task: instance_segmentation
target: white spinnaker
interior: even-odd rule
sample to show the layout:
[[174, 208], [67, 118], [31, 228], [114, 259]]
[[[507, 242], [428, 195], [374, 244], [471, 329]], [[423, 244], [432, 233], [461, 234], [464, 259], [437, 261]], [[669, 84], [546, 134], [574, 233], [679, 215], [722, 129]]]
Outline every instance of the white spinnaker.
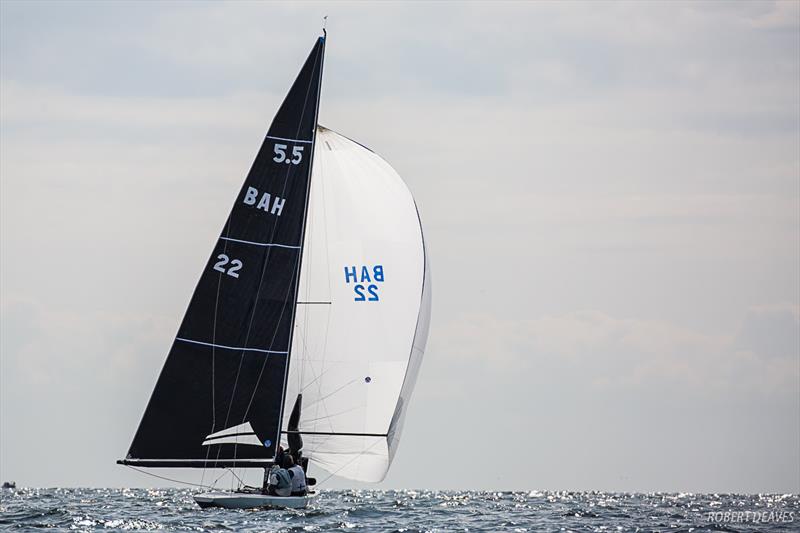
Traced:
[[[335, 475], [361, 481], [374, 482], [384, 479], [398, 444], [404, 416], [419, 369], [427, 338], [430, 313], [430, 284], [420, 221], [412, 195], [398, 174], [378, 155], [355, 142], [328, 129], [318, 127], [298, 303], [285, 403], [283, 427], [286, 431], [288, 418], [298, 393], [303, 393], [302, 410], [299, 427], [304, 442], [303, 453], [312, 463]], [[357, 281], [345, 274], [355, 266]], [[376, 267], [381, 266], [383, 281], [376, 274]], [[363, 278], [365, 267], [370, 281]], [[364, 286], [359, 293], [355, 285]]]

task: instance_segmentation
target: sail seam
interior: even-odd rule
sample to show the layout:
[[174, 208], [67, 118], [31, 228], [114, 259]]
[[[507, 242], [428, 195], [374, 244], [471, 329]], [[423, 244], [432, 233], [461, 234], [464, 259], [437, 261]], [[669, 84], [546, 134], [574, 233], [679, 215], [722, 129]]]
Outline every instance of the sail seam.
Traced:
[[266, 247], [274, 247], [292, 249], [300, 249], [300, 246], [296, 246], [286, 245], [274, 243], [262, 243], [251, 241], [237, 239], [225, 237], [220, 237], [221, 240], [253, 245], [257, 246]]
[[313, 140], [307, 140], [293, 139], [280, 137], [272, 136], [267, 135], [266, 138], [277, 140], [281, 140], [289, 142], [302, 143], [307, 143], [309, 144], [313, 142]]
[[184, 338], [176, 337], [176, 340], [189, 343], [207, 346], [232, 350], [249, 351], [272, 354], [284, 354], [289, 353], [286, 351], [277, 351], [254, 348], [244, 347], [236, 347], [218, 344], [214, 343], [210, 343], [188, 339]]

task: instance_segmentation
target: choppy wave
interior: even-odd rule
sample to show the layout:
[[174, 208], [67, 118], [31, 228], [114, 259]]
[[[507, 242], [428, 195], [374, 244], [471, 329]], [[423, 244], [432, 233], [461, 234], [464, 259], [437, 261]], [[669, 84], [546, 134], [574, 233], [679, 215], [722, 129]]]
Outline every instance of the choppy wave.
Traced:
[[800, 531], [800, 498], [796, 495], [640, 494], [585, 492], [514, 492], [391, 490], [322, 491], [312, 507], [302, 510], [200, 510], [192, 500], [193, 490], [169, 489], [19, 489], [0, 493], [0, 529], [31, 531], [42, 529], [73, 531], [120, 531], [143, 530], [184, 531], [237, 531], [312, 532], [338, 530], [377, 532], [501, 531], [521, 532], [536, 531], [551, 532], [574, 531], [609, 532], [628, 531], [701, 532], [724, 531], [729, 532]]

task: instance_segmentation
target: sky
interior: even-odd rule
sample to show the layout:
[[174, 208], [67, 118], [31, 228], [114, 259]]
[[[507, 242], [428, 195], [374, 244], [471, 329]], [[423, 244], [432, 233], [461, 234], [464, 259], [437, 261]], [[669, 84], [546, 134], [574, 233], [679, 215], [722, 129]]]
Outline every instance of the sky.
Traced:
[[[433, 314], [428, 347], [394, 464], [381, 488], [715, 492], [800, 492], [800, 2], [447, 3], [15, 2], [0, 1], [0, 478], [26, 486], [165, 486], [171, 483], [113, 464], [126, 452], [207, 256], [275, 111], [329, 15], [320, 122], [376, 150], [404, 177], [419, 206], [432, 266]], [[198, 471], [159, 470], [158, 475], [196, 481]], [[358, 486], [334, 477], [327, 488]]]

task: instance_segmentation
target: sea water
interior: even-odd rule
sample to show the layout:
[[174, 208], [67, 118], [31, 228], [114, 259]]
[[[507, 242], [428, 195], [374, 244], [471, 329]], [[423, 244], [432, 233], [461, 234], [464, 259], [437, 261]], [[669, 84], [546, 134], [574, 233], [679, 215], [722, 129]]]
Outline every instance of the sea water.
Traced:
[[310, 507], [303, 510], [249, 510], [199, 509], [192, 499], [193, 489], [99, 489], [79, 488], [29, 489], [3, 490], [0, 496], [0, 529], [31, 531], [43, 529], [67, 531], [120, 531], [143, 530], [184, 531], [247, 531], [306, 532], [342, 530], [368, 532], [476, 531], [543, 532], [581, 531], [602, 532], [642, 531], [684, 532], [705, 531], [745, 532], [800, 531], [800, 498], [796, 495], [675, 494], [659, 493], [642, 494], [587, 492], [514, 492], [393, 490], [323, 490]]

